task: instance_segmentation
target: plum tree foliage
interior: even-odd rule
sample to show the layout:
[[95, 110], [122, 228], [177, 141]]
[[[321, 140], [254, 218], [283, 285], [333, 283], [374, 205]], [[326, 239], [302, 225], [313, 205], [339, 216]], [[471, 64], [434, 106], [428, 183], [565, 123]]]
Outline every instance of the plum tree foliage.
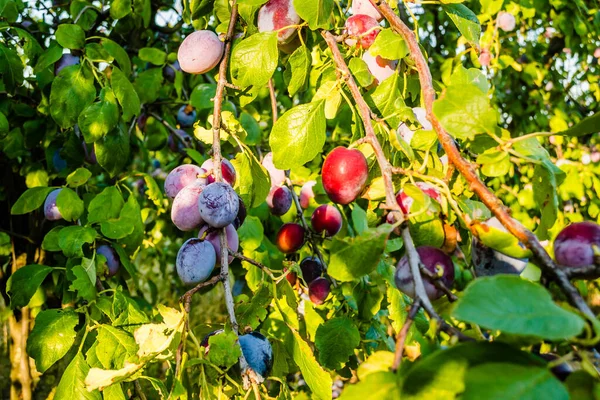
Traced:
[[58, 399], [413, 399], [592, 399], [598, 394], [600, 239], [600, 7], [597, 1], [549, 1], [241, 0], [89, 1], [6, 0], [0, 3], [0, 252], [0, 322], [4, 333], [0, 353], [0, 399]]

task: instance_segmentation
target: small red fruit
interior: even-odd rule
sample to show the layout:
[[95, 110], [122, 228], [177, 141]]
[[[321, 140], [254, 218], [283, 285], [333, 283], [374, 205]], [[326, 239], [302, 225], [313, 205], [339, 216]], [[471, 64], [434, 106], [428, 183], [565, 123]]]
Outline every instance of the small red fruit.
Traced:
[[358, 46], [365, 50], [371, 47], [379, 33], [380, 27], [376, 19], [370, 16], [362, 14], [358, 14], [350, 17], [346, 20], [345, 26], [348, 37], [345, 42], [348, 46]]
[[363, 154], [357, 149], [347, 149], [343, 147], [337, 147], [329, 153], [324, 162], [322, 169], [322, 180], [324, 188], [330, 199], [334, 202], [340, 204], [348, 204], [355, 200], [363, 190], [367, 181], [368, 175], [368, 166], [367, 161]]
[[326, 231], [326, 236], [330, 237], [333, 236], [339, 232], [342, 226], [342, 215], [336, 207], [329, 205], [320, 205], [313, 213], [311, 217], [311, 224], [316, 233], [321, 234]]
[[309, 290], [309, 297], [312, 302], [317, 305], [320, 305], [324, 303], [330, 292], [330, 282], [325, 278], [319, 277], [310, 283], [308, 288]]
[[300, 225], [293, 223], [285, 223], [280, 229], [277, 235], [276, 240], [276, 245], [280, 251], [287, 254], [296, 252], [304, 245], [305, 239], [305, 229]]

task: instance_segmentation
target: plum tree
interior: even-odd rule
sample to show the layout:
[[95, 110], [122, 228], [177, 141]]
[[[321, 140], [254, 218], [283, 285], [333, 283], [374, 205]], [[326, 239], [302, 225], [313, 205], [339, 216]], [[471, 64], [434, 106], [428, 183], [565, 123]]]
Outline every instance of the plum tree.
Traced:
[[261, 163], [264, 168], [266, 169], [269, 174], [271, 181], [271, 187], [280, 186], [285, 182], [286, 177], [285, 175], [285, 171], [276, 168], [273, 163], [273, 156], [272, 151], [266, 154]]
[[368, 15], [362, 14], [357, 14], [347, 18], [345, 25], [345, 33], [349, 36], [345, 41], [345, 43], [350, 46], [357, 46], [363, 49], [369, 49], [374, 42], [380, 30], [380, 26], [376, 19]]
[[229, 184], [222, 182], [215, 182], [206, 186], [198, 198], [198, 206], [200, 215], [204, 221], [214, 228], [222, 228], [234, 222], [238, 214], [239, 208], [239, 197]]
[[339, 210], [335, 207], [331, 205], [326, 204], [318, 207], [313, 213], [311, 217], [311, 224], [316, 233], [321, 234], [325, 233], [326, 237], [331, 237], [338, 233], [342, 226], [342, 216]]
[[[215, 249], [216, 255], [216, 264], [220, 266], [221, 260], [221, 248], [219, 230], [205, 225], [201, 228], [199, 232], [198, 237], [207, 241], [211, 243]], [[230, 224], [225, 227], [225, 229], [227, 240], [227, 244], [230, 249], [236, 253], [239, 249], [239, 237], [234, 225]], [[233, 261], [234, 257], [230, 255], [228, 258], [230, 264]]]
[[300, 23], [301, 19], [294, 8], [292, 0], [270, 0], [261, 7], [258, 13], [257, 25], [260, 32], [267, 32], [278, 31], [278, 42], [282, 44], [291, 40], [296, 33], [296, 29], [293, 27], [286, 29], [282, 29], [282, 28], [293, 25], [297, 25]]
[[516, 26], [516, 23], [515, 16], [510, 13], [503, 11], [502, 11], [498, 13], [497, 18], [497, 23], [499, 28], [503, 30], [508, 32], [514, 30]]
[[64, 68], [74, 65], [76, 65], [80, 64], [80, 58], [69, 53], [64, 53], [60, 58], [54, 65], [54, 73], [56, 77]]
[[171, 198], [175, 198], [178, 193], [185, 187], [197, 181], [199, 181], [202, 185], [207, 183], [205, 176], [207, 171], [202, 168], [192, 164], [183, 164], [172, 170], [166, 177], [164, 185], [165, 194]]
[[326, 156], [322, 169], [322, 178], [323, 186], [327, 194], [332, 201], [339, 204], [348, 204], [356, 199], [356, 198], [363, 190], [366, 184], [368, 176], [368, 166], [367, 161], [363, 154], [357, 149], [347, 149], [343, 147], [336, 147]]
[[305, 239], [305, 229], [301, 225], [293, 223], [287, 223], [282, 225], [280, 229], [277, 234], [276, 241], [276, 245], [278, 249], [282, 252], [287, 254], [296, 252], [304, 245]]
[[322, 263], [317, 257], [311, 256], [303, 259], [300, 264], [300, 267], [304, 281], [308, 284], [312, 282], [316, 279], [322, 276], [324, 269]]
[[195, 74], [203, 74], [214, 68], [220, 61], [223, 55], [224, 47], [223, 43], [214, 32], [207, 30], [200, 30], [192, 33], [185, 38], [178, 49], [177, 59], [182, 70], [188, 73]]
[[96, 253], [100, 254], [106, 258], [106, 264], [108, 268], [108, 276], [114, 276], [119, 270], [121, 266], [120, 259], [114, 248], [108, 245], [102, 244], [96, 249]]
[[243, 354], [249, 367], [258, 375], [264, 379], [268, 376], [271, 371], [273, 364], [273, 350], [271, 345], [267, 338], [258, 332], [255, 331], [239, 337], [239, 343]]
[[299, 197], [299, 201], [302, 208], [305, 209], [309, 207], [311, 199], [315, 199], [315, 195], [313, 191], [313, 187], [316, 185], [316, 181], [310, 181], [306, 182], [301, 188], [300, 194]]
[[[517, 259], [490, 248], [486, 246], [473, 235], [471, 250], [471, 256], [475, 271], [478, 276], [487, 276], [499, 274], [520, 274], [526, 267], [528, 259]], [[507, 232], [505, 228], [496, 217], [494, 217], [482, 223], [485, 225]]]
[[563, 266], [570, 267], [578, 267], [587, 266], [595, 264], [595, 253], [600, 250], [600, 225], [588, 221], [582, 222], [574, 223], [564, 228], [557, 236], [554, 242], [554, 253], [557, 263]]
[[[439, 249], [429, 246], [421, 246], [416, 249], [422, 264], [425, 268], [436, 275], [440, 276], [440, 280], [444, 283], [446, 287], [451, 288], [454, 282], [454, 266], [450, 257]], [[407, 255], [404, 255], [399, 261], [394, 275], [396, 287], [411, 298], [415, 298], [415, 292], [413, 279]], [[423, 277], [423, 281], [427, 295], [432, 300], [436, 299], [443, 295], [443, 292], [437, 289], [427, 278]]]
[[291, 207], [293, 199], [292, 194], [290, 190], [287, 186], [282, 186], [280, 187], [272, 187], [270, 191], [266, 200], [268, 206], [272, 214], [278, 216], [284, 215]]
[[179, 250], [176, 260], [176, 270], [182, 282], [187, 285], [195, 285], [206, 280], [212, 272], [216, 263], [216, 255], [214, 247], [207, 241], [196, 238], [189, 238], [182, 246]]
[[191, 105], [184, 105], [179, 108], [177, 115], [177, 121], [181, 127], [186, 128], [192, 127], [196, 119], [197, 113]]
[[57, 198], [62, 189], [56, 189], [48, 194], [45, 200], [44, 205], [44, 215], [47, 220], [54, 221], [62, 219], [62, 215], [57, 206], [56, 201]]
[[[235, 169], [229, 160], [225, 159], [222, 159], [221, 166], [223, 180], [228, 183], [233, 187], [236, 181], [236, 173]], [[215, 182], [213, 171], [213, 161], [211, 157], [203, 163], [201, 167], [207, 171], [208, 171], [208, 183], [212, 183]]]
[[382, 21], [383, 17], [379, 11], [371, 4], [369, 0], [352, 0], [351, 13], [354, 15], [362, 14], [367, 15], [377, 20], [378, 21]]
[[309, 297], [312, 302], [317, 305], [322, 305], [325, 301], [329, 294], [331, 290], [330, 286], [331, 286], [330, 282], [325, 278], [319, 277], [314, 280], [308, 285]]
[[173, 201], [171, 212], [171, 219], [177, 228], [183, 231], [189, 231], [198, 228], [204, 224], [204, 221], [200, 213], [198, 205], [199, 198], [201, 194], [206, 186], [199, 181], [196, 181], [182, 189], [177, 195]]
[[398, 64], [398, 60], [388, 60], [380, 56], [373, 56], [367, 51], [365, 51], [362, 57], [363, 61], [367, 64], [368, 69], [375, 79], [377, 84], [382, 82], [394, 74]]

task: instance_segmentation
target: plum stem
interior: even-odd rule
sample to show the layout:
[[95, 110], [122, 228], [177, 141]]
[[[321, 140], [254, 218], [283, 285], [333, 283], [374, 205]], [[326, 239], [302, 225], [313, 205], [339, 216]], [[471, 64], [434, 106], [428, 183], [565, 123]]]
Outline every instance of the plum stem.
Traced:
[[462, 157], [452, 137], [444, 128], [438, 118], [434, 115], [433, 106], [436, 96], [432, 81], [432, 76], [426, 60], [419, 46], [418, 40], [414, 33], [395, 13], [385, 0], [369, 0], [387, 20], [394, 31], [401, 35], [408, 45], [410, 51], [409, 56], [415, 63], [418, 73], [427, 116], [438, 136], [439, 141], [447, 155], [450, 163], [454, 165], [467, 181], [470, 188], [507, 229], [512, 234], [522, 243], [533, 252], [536, 263], [548, 277], [555, 280], [567, 297], [570, 303], [588, 317], [594, 319], [595, 315], [577, 290], [569, 280], [569, 276], [557, 266], [535, 235], [516, 220], [511, 217], [508, 210], [478, 176], [474, 165]]

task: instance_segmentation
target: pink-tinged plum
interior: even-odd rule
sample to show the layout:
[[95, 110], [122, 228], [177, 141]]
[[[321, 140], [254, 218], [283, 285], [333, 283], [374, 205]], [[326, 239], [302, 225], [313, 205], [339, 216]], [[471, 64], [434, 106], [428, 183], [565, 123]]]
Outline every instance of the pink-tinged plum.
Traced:
[[300, 266], [302, 273], [303, 278], [306, 283], [309, 284], [322, 275], [324, 270], [323, 265], [317, 257], [306, 257], [301, 261]]
[[312, 281], [308, 286], [309, 293], [309, 297], [312, 302], [317, 305], [323, 304], [331, 291], [330, 286], [330, 282], [325, 278], [319, 277]]
[[[297, 273], [292, 271], [290, 271], [286, 276], [286, 278], [292, 287], [295, 286], [295, 285], [297, 281]], [[287, 272], [287, 268], [284, 267], [283, 271], [284, 273]]]
[[270, 176], [271, 180], [271, 185], [272, 187], [276, 186], [280, 186], [284, 183], [286, 178], [285, 171], [276, 168], [273, 163], [273, 155], [270, 151], [263, 159], [261, 163], [264, 168], [266, 169]]
[[176, 60], [173, 64], [169, 65], [166, 65], [163, 69], [163, 77], [167, 80], [171, 82], [175, 80], [177, 70], [178, 71], [182, 71], [178, 61]]
[[369, 0], [352, 0], [351, 13], [352, 15], [362, 14], [370, 16], [378, 21], [382, 21], [383, 17], [376, 7], [371, 4]]
[[[417, 120], [421, 125], [423, 130], [432, 130], [433, 128], [431, 124], [427, 118], [425, 109], [421, 107], [416, 107], [412, 109], [414, 115]], [[398, 128], [398, 133], [409, 145], [415, 132], [408, 127], [406, 123], [402, 122]]]
[[322, 180], [324, 188], [330, 199], [334, 202], [340, 204], [348, 204], [355, 200], [363, 190], [367, 181], [368, 175], [368, 166], [367, 161], [363, 154], [357, 149], [347, 149], [343, 147], [337, 147], [328, 154], [324, 162], [322, 169]]
[[389, 60], [385, 59], [380, 56], [373, 56], [367, 51], [363, 53], [362, 59], [366, 63], [369, 70], [374, 77], [378, 84], [380, 83], [394, 74], [398, 63], [396, 60]]
[[80, 58], [67, 53], [62, 55], [60, 59], [54, 64], [54, 73], [56, 77], [59, 74], [61, 70], [67, 67], [80, 64]]
[[344, 42], [349, 46], [357, 46], [363, 49], [369, 49], [374, 42], [380, 30], [380, 26], [376, 19], [370, 16], [362, 14], [358, 14], [350, 17], [346, 20], [345, 27], [345, 33], [349, 36]]
[[199, 197], [206, 186], [199, 181], [197, 181], [183, 188], [177, 195], [173, 201], [171, 213], [171, 219], [177, 228], [183, 231], [189, 231], [197, 228], [203, 225], [204, 221], [200, 214], [198, 206]]
[[[222, 172], [223, 180], [228, 183], [233, 187], [236, 181], [236, 173], [235, 169], [229, 160], [223, 158], [221, 162], [221, 168]], [[209, 172], [208, 178], [208, 183], [212, 183], [216, 181], [213, 172], [213, 161], [211, 157], [202, 164], [202, 168]]]
[[273, 365], [273, 351], [270, 343], [265, 336], [255, 331], [248, 334], [242, 335], [239, 338], [239, 343], [243, 354], [250, 368], [263, 379], [269, 375]]
[[[220, 236], [219, 234], [220, 230], [206, 226], [202, 226], [197, 237], [202, 238], [212, 244], [215, 250], [217, 259], [216, 260], [217, 265], [220, 265], [221, 261], [221, 253]], [[229, 224], [231, 225], [227, 225], [225, 229], [227, 238], [227, 244], [230, 249], [236, 253], [239, 249], [239, 237], [235, 228], [233, 224]], [[233, 261], [234, 257], [230, 255], [228, 258], [230, 264]]]
[[497, 20], [498, 27], [503, 30], [507, 32], [514, 30], [516, 26], [516, 23], [515, 16], [507, 12], [502, 11], [498, 13]]
[[207, 72], [214, 68], [220, 61], [224, 52], [224, 44], [213, 31], [206, 30], [202, 30], [194, 32], [187, 36], [181, 44], [178, 50], [178, 61], [182, 70], [188, 73], [195, 74], [202, 74]]
[[216, 253], [212, 245], [207, 241], [196, 238], [191, 238], [184, 243], [177, 254], [176, 263], [176, 270], [180, 278], [185, 285], [195, 285], [206, 280], [210, 275], [215, 267], [216, 259]]
[[342, 216], [338, 209], [331, 205], [320, 205], [313, 213], [311, 217], [311, 224], [316, 233], [321, 234], [325, 232], [326, 237], [331, 237], [338, 233], [342, 226]]
[[233, 223], [235, 229], [238, 229], [244, 222], [246, 218], [247, 214], [246, 206], [245, 205], [241, 197], [238, 196], [239, 204], [239, 208], [237, 216]]
[[188, 128], [192, 126], [196, 120], [197, 113], [191, 105], [185, 105], [180, 107], [178, 111], [177, 117], [177, 121], [180, 125], [180, 126], [184, 128]]
[[[446, 287], [451, 288], [454, 282], [454, 266], [450, 257], [439, 249], [429, 246], [421, 246], [416, 249], [422, 264], [429, 271], [437, 275], [438, 273], [438, 267], [442, 269], [441, 281]], [[396, 287], [411, 298], [415, 298], [415, 293], [414, 284], [410, 267], [406, 254], [398, 262], [395, 274], [395, 279]], [[442, 296], [443, 292], [437, 289], [427, 278], [423, 277], [423, 281], [428, 298], [434, 300]]]
[[111, 246], [107, 245], [101, 245], [96, 250], [97, 254], [103, 255], [106, 259], [106, 264], [108, 268], [108, 275], [113, 276], [117, 273], [120, 268], [121, 264], [119, 256], [116, 252]]
[[316, 185], [316, 181], [307, 181], [302, 187], [300, 192], [299, 201], [302, 208], [304, 209], [308, 208], [310, 204], [310, 200], [315, 198], [315, 195], [313, 191], [313, 187]]
[[[424, 182], [416, 182], [416, 186], [418, 186], [420, 190], [432, 199], [438, 203], [441, 203], [441, 194], [436, 188], [429, 184]], [[403, 191], [401, 191], [397, 194], [396, 199], [401, 209], [405, 214], [410, 213], [414, 199], [408, 195]]]
[[562, 266], [569, 267], [580, 267], [594, 264], [594, 246], [600, 250], [600, 225], [589, 221], [574, 223], [566, 227], [559, 233], [554, 242], [554, 252], [557, 263]]
[[[293, 5], [293, 0], [270, 0], [261, 7], [258, 13], [258, 17], [257, 24], [259, 32], [268, 32], [277, 31], [287, 26], [298, 25], [301, 20]], [[287, 28], [278, 32], [278, 43], [285, 43], [292, 39], [296, 32], [294, 27]]]
[[600, 59], [600, 47], [598, 48], [596, 48], [593, 54], [593, 57], [597, 59]]
[[293, 199], [292, 194], [290, 190], [287, 186], [283, 186], [279, 187], [272, 187], [267, 197], [266, 201], [272, 214], [278, 216], [284, 215], [291, 207]]
[[[526, 267], [528, 259], [520, 259], [509, 256], [496, 250], [490, 248], [481, 243], [478, 238], [473, 237], [472, 241], [471, 256], [472, 260], [477, 276], [490, 276], [500, 274], [520, 274]], [[508, 231], [495, 216], [482, 223], [487, 226], [495, 228], [504, 232]]]
[[276, 240], [276, 245], [280, 251], [286, 254], [293, 253], [297, 251], [304, 245], [305, 239], [305, 229], [301, 225], [293, 223], [285, 223], [280, 229], [277, 235]]
[[50, 192], [45, 201], [44, 206], [44, 214], [46, 219], [53, 221], [59, 220], [63, 218], [57, 206], [56, 201], [58, 196], [62, 189], [57, 189], [51, 192]]
[[193, 164], [183, 164], [171, 171], [166, 177], [164, 186], [165, 192], [169, 198], [174, 198], [185, 187], [197, 181], [198, 181], [202, 184], [206, 184], [206, 170]]
[[239, 197], [229, 184], [222, 182], [215, 182], [206, 186], [198, 198], [198, 206], [201, 218], [212, 227], [217, 228], [222, 228], [234, 222], [238, 214], [239, 208]]
[[480, 54], [478, 59], [480, 64], [484, 67], [488, 67], [491, 63], [492, 57], [490, 50], [486, 48], [483, 48]]

